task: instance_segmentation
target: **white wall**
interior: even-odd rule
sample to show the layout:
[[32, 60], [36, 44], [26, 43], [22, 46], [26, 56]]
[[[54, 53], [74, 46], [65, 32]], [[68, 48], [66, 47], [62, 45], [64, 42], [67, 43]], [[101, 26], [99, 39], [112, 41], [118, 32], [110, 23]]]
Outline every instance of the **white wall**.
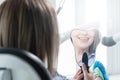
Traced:
[[49, 0], [53, 6], [55, 9], [56, 7], [56, 0]]
[[[107, 19], [108, 23], [107, 21], [108, 27], [108, 35], [112, 35], [118, 32], [120, 32], [120, 0], [107, 0], [107, 4], [109, 4], [107, 6], [108, 10], [107, 8], [108, 12], [107, 15], [108, 15]], [[107, 55], [108, 57], [107, 62], [108, 64], [107, 65], [109, 72], [109, 74], [118, 74], [119, 73], [120, 75], [120, 43], [118, 43], [118, 44], [114, 46], [107, 49], [108, 50]]]
[[76, 20], [75, 24], [76, 26], [84, 23], [85, 21], [85, 0], [75, 0], [75, 22]]
[[[59, 53], [58, 72], [63, 75], [70, 76], [74, 74], [75, 74], [76, 68], [76, 63], [74, 57], [75, 59], [74, 54], [74, 52], [73, 47], [69, 38], [68, 40], [61, 44], [60, 46]], [[75, 3], [74, 5], [75, 1], [76, 0], [65, 0], [64, 6], [63, 7], [61, 11], [58, 15], [57, 17], [58, 17], [59, 30], [60, 32], [61, 33], [71, 30], [75, 27]], [[60, 2], [60, 0], [57, 0], [56, 6], [58, 7]]]
[[0, 5], [3, 1], [5, 0], [0, 0]]

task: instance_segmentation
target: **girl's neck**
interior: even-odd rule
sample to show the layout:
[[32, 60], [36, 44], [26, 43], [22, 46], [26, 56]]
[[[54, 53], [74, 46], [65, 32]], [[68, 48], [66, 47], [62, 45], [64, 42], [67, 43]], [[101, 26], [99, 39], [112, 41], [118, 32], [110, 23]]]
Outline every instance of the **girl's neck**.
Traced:
[[87, 51], [87, 49], [77, 49], [75, 50], [76, 54], [81, 54]]

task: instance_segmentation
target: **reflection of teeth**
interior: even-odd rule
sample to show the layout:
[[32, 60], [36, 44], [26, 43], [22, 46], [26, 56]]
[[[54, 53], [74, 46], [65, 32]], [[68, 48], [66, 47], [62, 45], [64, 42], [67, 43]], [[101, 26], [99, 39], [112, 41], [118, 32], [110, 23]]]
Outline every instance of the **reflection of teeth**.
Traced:
[[85, 37], [81, 37], [83, 38], [78, 38], [82, 40], [87, 40], [89, 38]]

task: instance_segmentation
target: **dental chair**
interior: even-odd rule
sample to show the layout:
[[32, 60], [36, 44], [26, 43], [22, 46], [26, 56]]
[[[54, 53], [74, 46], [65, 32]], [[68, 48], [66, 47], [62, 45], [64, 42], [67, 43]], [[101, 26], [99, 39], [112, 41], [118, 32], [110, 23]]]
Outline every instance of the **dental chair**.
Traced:
[[52, 79], [49, 72], [44, 66], [41, 60], [37, 57], [29, 52], [19, 49], [13, 48], [0, 48], [0, 80], [52, 80]]

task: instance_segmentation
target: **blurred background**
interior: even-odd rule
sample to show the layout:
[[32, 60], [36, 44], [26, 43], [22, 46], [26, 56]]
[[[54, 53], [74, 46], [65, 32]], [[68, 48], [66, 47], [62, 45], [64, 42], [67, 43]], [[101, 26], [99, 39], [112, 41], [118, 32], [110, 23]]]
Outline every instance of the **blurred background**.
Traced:
[[[94, 22], [96, 22], [100, 24], [99, 28], [102, 37], [111, 35], [110, 36], [119, 32], [120, 32], [120, 0], [50, 0], [54, 7], [57, 13], [58, 10], [57, 19], [58, 17], [59, 30], [60, 34], [73, 29], [77, 26], [83, 24]], [[116, 44], [116, 45], [111, 47], [107, 47], [100, 43], [97, 49], [96, 56], [96, 60], [97, 60], [101, 61], [104, 65], [110, 77], [110, 80], [120, 80], [120, 43]], [[76, 70], [76, 66], [75, 55], [73, 47], [71, 43], [70, 39], [69, 39], [60, 45], [59, 54], [58, 72], [64, 75], [68, 76], [72, 76], [75, 74]], [[0, 3], [4, 1], [5, 0], [0, 0]]]
[[[100, 24], [99, 28], [102, 37], [105, 36], [110, 36], [119, 32], [120, 32], [120, 0], [51, 0], [55, 7], [56, 11], [58, 10], [59, 6], [61, 6], [60, 3], [63, 2], [63, 5], [61, 10], [57, 16], [58, 18], [59, 28], [60, 34], [67, 31], [71, 30], [77, 26], [83, 24], [94, 22], [96, 22]], [[120, 43], [116, 44], [116, 45], [111, 47], [107, 47], [100, 43], [97, 49], [96, 56], [96, 60], [97, 60], [101, 61], [104, 65], [110, 77], [110, 80], [120, 80]], [[58, 72], [62, 73], [61, 74], [69, 76], [69, 75], [73, 75], [76, 71], [76, 66], [74, 50], [70, 40], [69, 38], [68, 40], [61, 44], [60, 46], [59, 55], [59, 59]]]

